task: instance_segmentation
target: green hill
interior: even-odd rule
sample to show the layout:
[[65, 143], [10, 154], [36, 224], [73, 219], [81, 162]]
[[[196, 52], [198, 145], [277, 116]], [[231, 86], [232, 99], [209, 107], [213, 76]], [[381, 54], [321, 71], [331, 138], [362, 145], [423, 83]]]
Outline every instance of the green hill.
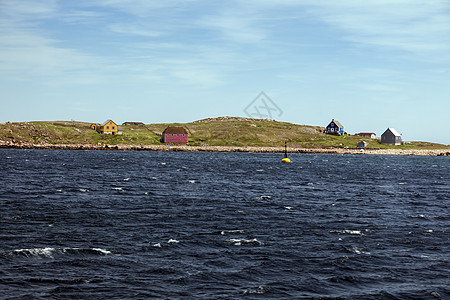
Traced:
[[[189, 133], [189, 145], [200, 146], [204, 145], [217, 146], [278, 146], [283, 145], [285, 140], [289, 141], [289, 146], [305, 148], [355, 147], [363, 138], [350, 135], [338, 136], [323, 134], [324, 127], [301, 125], [262, 119], [255, 119], [232, 117], [221, 117], [205, 119], [183, 124], [178, 123], [164, 124], [130, 125], [121, 125], [123, 134], [114, 136], [97, 133], [89, 127], [90, 123], [68, 121], [5, 123], [0, 125], [0, 141], [12, 143], [57, 144], [96, 144], [100, 143], [110, 145], [124, 144], [135, 145], [155, 145], [160, 144], [161, 133], [168, 125], [184, 126]], [[400, 146], [391, 146], [381, 145], [377, 140], [363, 139], [369, 143], [368, 147], [377, 148], [414, 149], [440, 149], [449, 147], [443, 145], [424, 142], [413, 142]]]

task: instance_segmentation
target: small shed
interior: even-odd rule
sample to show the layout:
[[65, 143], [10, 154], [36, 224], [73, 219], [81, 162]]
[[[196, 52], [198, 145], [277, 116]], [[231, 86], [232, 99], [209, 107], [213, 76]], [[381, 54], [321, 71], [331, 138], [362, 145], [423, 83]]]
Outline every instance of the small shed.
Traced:
[[164, 143], [188, 143], [188, 133], [185, 128], [181, 127], [173, 127], [169, 126], [163, 131], [161, 141]]
[[95, 123], [92, 123], [90, 126], [90, 128], [96, 131], [97, 131], [97, 130], [100, 125]]
[[367, 147], [368, 143], [366, 141], [362, 141], [360, 142], [359, 142], [357, 146], [359, 147], [357, 148], [363, 148]]
[[401, 145], [402, 143], [402, 139], [400, 134], [393, 128], [388, 128], [381, 136], [381, 144], [392, 145]]
[[344, 128], [342, 124], [338, 121], [334, 119], [332, 119], [332, 120], [326, 128], [325, 131], [325, 133], [329, 134], [342, 135], [344, 134]]

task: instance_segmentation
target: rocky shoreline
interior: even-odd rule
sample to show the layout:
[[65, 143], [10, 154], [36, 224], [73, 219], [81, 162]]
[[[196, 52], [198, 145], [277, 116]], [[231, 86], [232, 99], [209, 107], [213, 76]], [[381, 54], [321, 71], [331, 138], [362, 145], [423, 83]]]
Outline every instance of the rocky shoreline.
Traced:
[[[242, 147], [236, 146], [198, 146], [176, 145], [136, 145], [120, 144], [116, 145], [98, 144], [50, 144], [16, 143], [0, 141], [0, 148], [19, 149], [43, 149], [66, 150], [110, 150], [133, 151], [170, 151], [193, 152], [243, 152], [266, 153], [284, 153], [284, 147], [262, 147], [246, 146]], [[336, 148], [320, 148], [316, 149], [289, 147], [288, 150], [289, 153], [319, 153], [342, 154], [366, 154], [389, 155], [411, 155], [434, 156], [450, 156], [450, 151], [447, 149], [382, 149]]]

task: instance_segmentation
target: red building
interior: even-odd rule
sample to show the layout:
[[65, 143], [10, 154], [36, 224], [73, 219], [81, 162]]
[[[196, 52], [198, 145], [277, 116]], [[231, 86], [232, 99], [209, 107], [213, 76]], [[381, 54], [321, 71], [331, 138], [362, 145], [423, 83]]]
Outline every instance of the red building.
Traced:
[[188, 141], [188, 134], [185, 128], [181, 127], [167, 127], [163, 132], [161, 141], [164, 143], [187, 143]]

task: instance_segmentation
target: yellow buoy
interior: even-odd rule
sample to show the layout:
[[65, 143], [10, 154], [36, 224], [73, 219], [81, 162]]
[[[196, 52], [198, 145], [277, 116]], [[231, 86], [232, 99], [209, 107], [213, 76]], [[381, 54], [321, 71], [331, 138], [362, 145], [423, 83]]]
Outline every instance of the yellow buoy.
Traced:
[[286, 163], [290, 163], [292, 161], [288, 158], [286, 157], [281, 160], [281, 161]]
[[285, 140], [285, 155], [283, 159], [282, 158], [282, 162], [286, 163], [290, 163], [291, 161], [287, 156], [287, 143]]

